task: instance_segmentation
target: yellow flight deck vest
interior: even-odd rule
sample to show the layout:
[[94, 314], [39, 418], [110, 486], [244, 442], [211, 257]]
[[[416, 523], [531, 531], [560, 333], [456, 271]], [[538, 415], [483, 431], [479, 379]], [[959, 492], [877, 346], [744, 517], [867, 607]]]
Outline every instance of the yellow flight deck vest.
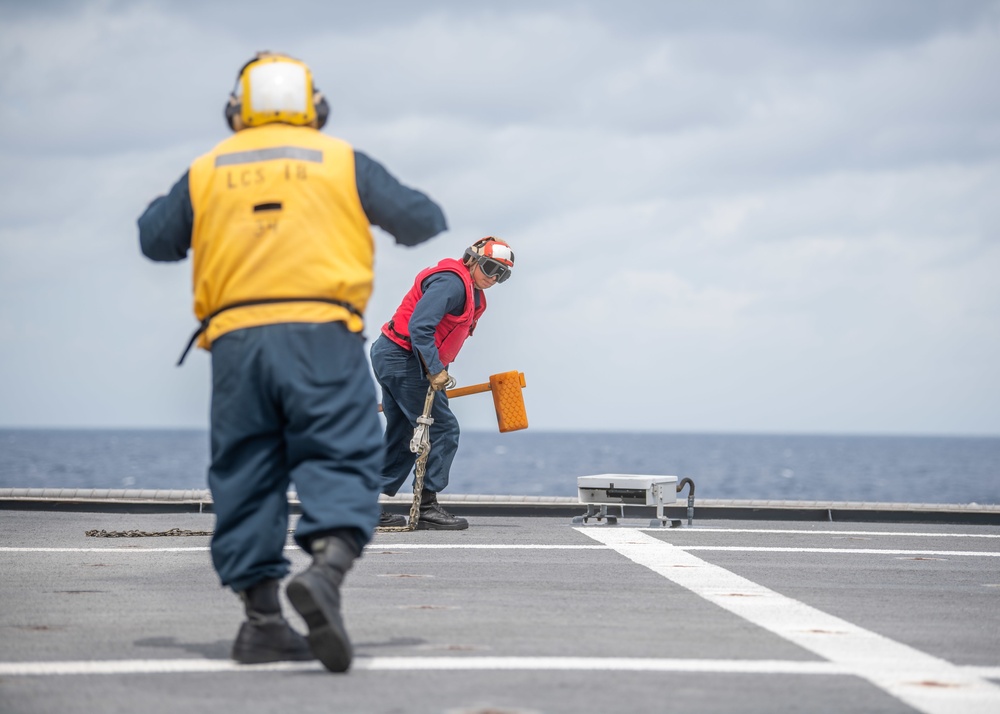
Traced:
[[[312, 128], [273, 123], [240, 131], [194, 161], [189, 171], [189, 188], [194, 219], [192, 239], [194, 312], [204, 327], [197, 344], [207, 350], [220, 335], [242, 328], [278, 323], [343, 321], [354, 333], [363, 330], [362, 317], [372, 290], [374, 245], [368, 222], [357, 191], [353, 148], [345, 142], [325, 135]], [[240, 302], [273, 301], [266, 304], [230, 307]], [[345, 303], [349, 308], [320, 300]]]

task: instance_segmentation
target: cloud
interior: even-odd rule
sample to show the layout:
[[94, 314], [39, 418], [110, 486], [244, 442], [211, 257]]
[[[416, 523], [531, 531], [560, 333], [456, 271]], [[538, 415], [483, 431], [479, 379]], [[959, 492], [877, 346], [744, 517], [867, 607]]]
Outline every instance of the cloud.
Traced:
[[[197, 354], [179, 371], [171, 366], [191, 329], [189, 264], [151, 265], [137, 254], [135, 220], [152, 197], [165, 192], [193, 158], [226, 135], [221, 109], [239, 66], [257, 49], [285, 50], [308, 61], [334, 109], [328, 131], [342, 136], [444, 205], [452, 229], [424, 246], [403, 250], [377, 230], [377, 277], [368, 317], [370, 335], [387, 318], [418, 270], [490, 233], [510, 239], [519, 257], [513, 280], [489, 292], [491, 310], [453, 368], [467, 384], [513, 368], [526, 372], [532, 427], [551, 429], [999, 432], [1000, 295], [994, 277], [1000, 269], [1000, 91], [993, 77], [1000, 60], [998, 2], [688, 3], [510, 2], [494, 8], [456, 2], [358, 4], [248, 1], [237, 14], [224, 5], [96, 2], [6, 4], [0, 10], [0, 159], [3, 163], [0, 239], [0, 425], [201, 426], [207, 418], [207, 358]], [[455, 405], [466, 428], [491, 428], [492, 411], [473, 400]]]

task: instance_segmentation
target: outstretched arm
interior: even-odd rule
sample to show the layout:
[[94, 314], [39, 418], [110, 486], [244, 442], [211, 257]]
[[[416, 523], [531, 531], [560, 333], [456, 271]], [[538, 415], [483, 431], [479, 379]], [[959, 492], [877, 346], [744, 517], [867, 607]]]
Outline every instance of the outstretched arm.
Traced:
[[446, 219], [440, 206], [423, 193], [403, 185], [380, 164], [363, 153], [355, 150], [355, 168], [357, 187], [363, 208], [371, 224], [378, 226], [393, 236], [399, 245], [414, 246], [425, 241], [447, 229]]
[[193, 225], [193, 209], [191, 203], [188, 184], [188, 173], [186, 173], [177, 181], [166, 196], [161, 196], [153, 200], [138, 220], [140, 246], [143, 254], [154, 261], [179, 261], [185, 258], [191, 245]]

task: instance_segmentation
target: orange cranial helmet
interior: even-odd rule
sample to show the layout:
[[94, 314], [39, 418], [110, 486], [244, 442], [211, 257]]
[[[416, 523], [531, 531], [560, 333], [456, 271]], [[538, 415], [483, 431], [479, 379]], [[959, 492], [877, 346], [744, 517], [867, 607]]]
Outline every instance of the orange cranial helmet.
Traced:
[[510, 277], [514, 262], [514, 254], [509, 245], [503, 240], [490, 236], [477, 241], [464, 252], [463, 261], [468, 264], [471, 259], [477, 262], [486, 277], [496, 277], [498, 283], [504, 282]]

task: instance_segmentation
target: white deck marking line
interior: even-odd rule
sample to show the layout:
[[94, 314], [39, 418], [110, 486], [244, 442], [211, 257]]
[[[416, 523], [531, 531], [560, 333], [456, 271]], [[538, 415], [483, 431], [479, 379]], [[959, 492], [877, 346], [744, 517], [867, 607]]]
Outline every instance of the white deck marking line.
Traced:
[[147, 547], [97, 548], [82, 548], [32, 547], [0, 547], [0, 553], [6, 552], [55, 553], [69, 552], [74, 553], [139, 553], [162, 552], [207, 552], [211, 549], [205, 545], [201, 547], [173, 547], [151, 548]]
[[[954, 533], [914, 532], [868, 531], [805, 530], [797, 529], [751, 529], [717, 528], [693, 526], [676, 529], [672, 529], [670, 533], [732, 533], [829, 535], [846, 536], [940, 537], [1000, 539], [1000, 534]], [[640, 527], [636, 530], [655, 532], [662, 532], [666, 529], [660, 527]]]
[[[384, 549], [462, 549], [475, 550], [479, 549], [494, 550], [607, 550], [607, 546], [600, 545], [518, 544], [401, 544], [374, 542], [366, 546], [370, 552]], [[0, 553], [11, 552], [40, 553], [48, 552], [57, 553], [68, 552], [93, 553], [138, 553], [161, 552], [206, 552], [211, 549], [207, 546], [198, 547], [123, 547], [119, 548], [107, 547], [103, 548], [11, 547], [0, 547]], [[287, 545], [284, 550], [302, 552], [297, 545]]]
[[984, 666], [966, 665], [961, 667], [966, 672], [985, 679], [1000, 679], [1000, 666]]
[[741, 660], [719, 660], [652, 658], [571, 657], [549, 657], [539, 656], [515, 657], [486, 656], [478, 657], [380, 657], [355, 661], [355, 666], [370, 670], [408, 669], [423, 670], [487, 670], [610, 671], [684, 672], [847, 675], [849, 671], [832, 663], [815, 661]]
[[919, 556], [924, 555], [960, 557], [967, 556], [1000, 557], [1000, 552], [978, 551], [945, 551], [923, 550], [874, 549], [864, 548], [826, 548], [804, 547], [769, 547], [747, 546], [682, 546], [677, 546], [680, 550], [691, 551], [723, 551], [746, 552], [808, 553], [854, 554], [910, 555]]
[[930, 714], [952, 714], [958, 710], [966, 714], [991, 714], [1000, 711], [1000, 687], [953, 664], [882, 636], [778, 593], [703, 560], [677, 547], [634, 529], [606, 529], [576, 528], [580, 532], [611, 547], [626, 558], [655, 572], [720, 607], [800, 646], [870, 682], [918, 710]]
[[[1000, 552], [982, 551], [959, 551], [845, 548], [745, 546], [674, 545], [678, 549], [688, 551], [714, 551], [796, 553], [859, 554], [953, 557], [1000, 557]], [[607, 550], [608, 546], [600, 545], [487, 544], [369, 544], [368, 552], [376, 553], [380, 550], [595, 550]], [[209, 552], [209, 546], [200, 547], [126, 548], [57, 548], [35, 547], [0, 547], [0, 553], [140, 553], [163, 552]], [[285, 551], [301, 551], [297, 546], [286, 546]]]
[[[581, 670], [793, 674], [845, 675], [854, 673], [846, 668], [829, 662], [761, 660], [728, 660], [580, 657], [452, 657], [357, 657], [352, 664], [352, 670], [550, 670], [577, 671]], [[0, 676], [20, 676], [183, 673], [286, 671], [311, 671], [324, 669], [318, 662], [298, 663], [286, 662], [261, 665], [241, 665], [231, 660], [195, 659], [167, 659], [137, 660], [27, 662], [0, 662]]]
[[[731, 674], [856, 675], [853, 668], [826, 661], [674, 659], [664, 658], [552, 657], [468, 657], [462, 656], [440, 657], [356, 657], [351, 670], [400, 671], [436, 670], [441, 671], [497, 670], [688, 672]], [[0, 662], [0, 676], [42, 676], [213, 673], [225, 672], [254, 673], [265, 671], [323, 671], [319, 662], [297, 663], [288, 662], [259, 665], [242, 665], [230, 660], [202, 659], [181, 659]], [[958, 668], [967, 673], [982, 677], [1000, 677], [1000, 667], [967, 666]]]
[[463, 549], [512, 550], [528, 549], [547, 550], [575, 550], [608, 549], [603, 545], [557, 544], [408, 544], [386, 543], [382, 541], [374, 541], [366, 547], [372, 551], [383, 548], [390, 549]]

